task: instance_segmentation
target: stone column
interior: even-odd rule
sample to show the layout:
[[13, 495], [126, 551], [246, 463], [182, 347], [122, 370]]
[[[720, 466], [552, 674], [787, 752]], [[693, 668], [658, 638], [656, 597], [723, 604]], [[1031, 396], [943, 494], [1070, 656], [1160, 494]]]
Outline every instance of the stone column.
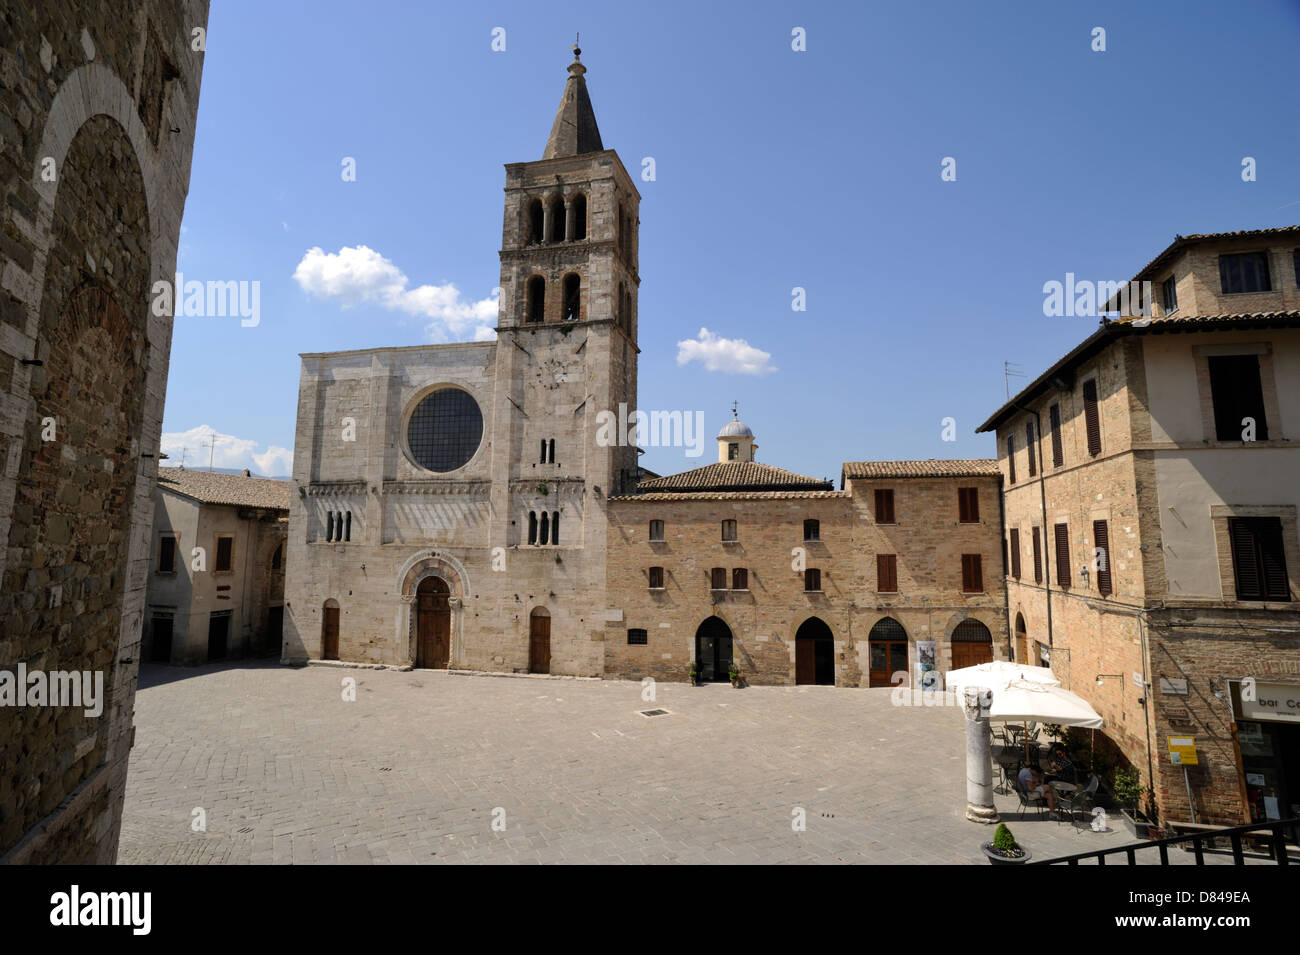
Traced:
[[565, 235], [564, 237], [566, 241], [573, 241], [575, 236], [575, 224], [572, 199], [565, 200]]
[[999, 821], [993, 799], [992, 780], [991, 734], [988, 720], [992, 699], [992, 691], [986, 688], [967, 687], [964, 691], [964, 709], [966, 718], [967, 782], [967, 800], [966, 819], [988, 825]]
[[552, 241], [552, 203], [545, 200], [543, 209], [544, 213], [543, 218], [543, 243], [548, 243]]

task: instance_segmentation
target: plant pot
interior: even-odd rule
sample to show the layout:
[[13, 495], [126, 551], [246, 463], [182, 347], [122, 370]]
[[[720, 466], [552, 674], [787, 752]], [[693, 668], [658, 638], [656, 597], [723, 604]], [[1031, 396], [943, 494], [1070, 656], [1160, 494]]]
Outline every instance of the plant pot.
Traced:
[[1121, 812], [1128, 826], [1132, 831], [1136, 839], [1150, 839], [1151, 822], [1139, 812], [1124, 808]]
[[730, 681], [733, 688], [741, 688], [741, 681], [739, 677], [730, 679]]
[[993, 851], [991, 842], [987, 842], [981, 845], [982, 850], [992, 865], [1022, 865], [1030, 859], [1031, 855], [1030, 851], [1021, 847], [1022, 856], [1011, 858], [999, 855]]

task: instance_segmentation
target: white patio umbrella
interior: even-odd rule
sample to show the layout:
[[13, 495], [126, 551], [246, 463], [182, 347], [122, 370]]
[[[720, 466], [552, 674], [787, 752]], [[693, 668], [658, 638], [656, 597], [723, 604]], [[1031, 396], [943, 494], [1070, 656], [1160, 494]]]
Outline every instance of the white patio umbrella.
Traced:
[[1057, 685], [1049, 685], [1028, 680], [1017, 680], [1000, 689], [994, 687], [989, 721], [1020, 722], [1033, 722], [1095, 728], [1101, 728], [1105, 723], [1088, 702], [1078, 695]]
[[1031, 666], [1003, 661], [992, 662], [950, 671], [946, 675], [945, 685], [948, 690], [960, 695], [965, 687], [984, 687], [996, 691], [1004, 688], [1014, 682], [1023, 680], [1042, 684], [1059, 686], [1059, 681], [1048, 668]]

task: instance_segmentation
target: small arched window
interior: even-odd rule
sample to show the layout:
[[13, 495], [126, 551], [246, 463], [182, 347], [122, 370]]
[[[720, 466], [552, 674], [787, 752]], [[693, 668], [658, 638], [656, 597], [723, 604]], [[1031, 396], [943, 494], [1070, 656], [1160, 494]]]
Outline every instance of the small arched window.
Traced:
[[350, 542], [351, 536], [351, 530], [352, 516], [350, 511], [347, 511], [345, 517], [344, 541]]
[[570, 273], [564, 277], [563, 288], [563, 320], [568, 321], [578, 320], [580, 315], [581, 289], [581, 277], [575, 273]]
[[530, 510], [528, 518], [528, 545], [536, 545], [538, 536], [538, 524], [536, 512]]
[[285, 543], [281, 542], [274, 551], [271, 560], [271, 570], [278, 570], [282, 568], [284, 549]]
[[540, 445], [541, 449], [539, 463], [547, 463], [547, 443], [546, 439], [541, 439]]
[[334, 515], [332, 511], [327, 513], [326, 541], [329, 542], [333, 540], [334, 534]]
[[571, 204], [570, 211], [573, 221], [572, 239], [577, 240], [582, 240], [586, 238], [587, 201], [584, 194], [579, 193], [573, 197]]
[[540, 276], [534, 276], [529, 279], [527, 285], [526, 322], [540, 322], [544, 321], [545, 301], [545, 279]]
[[544, 233], [545, 215], [543, 203], [540, 199], [535, 199], [530, 202], [528, 214], [529, 218], [528, 239], [531, 244], [538, 244], [544, 241]]
[[633, 326], [633, 313], [632, 296], [630, 291], [624, 291], [624, 320], [623, 325], [625, 330], [630, 338]]
[[549, 544], [549, 537], [550, 523], [548, 513], [543, 511], [541, 515], [538, 543], [544, 545]]
[[549, 441], [548, 451], [549, 455], [548, 459], [550, 463], [555, 464], [555, 441], [552, 437]]
[[566, 219], [563, 198], [557, 197], [552, 200], [551, 207], [551, 227], [550, 242], [557, 242], [563, 241], [565, 237], [565, 225]]
[[551, 531], [551, 543], [557, 546], [560, 542], [559, 530], [560, 524], [560, 513], [558, 511], [552, 512]]

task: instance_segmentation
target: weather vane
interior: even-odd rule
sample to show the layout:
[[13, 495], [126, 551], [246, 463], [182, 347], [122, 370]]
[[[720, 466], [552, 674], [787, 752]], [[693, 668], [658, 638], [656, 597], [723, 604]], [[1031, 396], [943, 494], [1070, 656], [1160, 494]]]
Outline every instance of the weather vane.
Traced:
[[733, 418], [736, 418], [738, 421], [738, 406], [737, 402], [733, 399]]

